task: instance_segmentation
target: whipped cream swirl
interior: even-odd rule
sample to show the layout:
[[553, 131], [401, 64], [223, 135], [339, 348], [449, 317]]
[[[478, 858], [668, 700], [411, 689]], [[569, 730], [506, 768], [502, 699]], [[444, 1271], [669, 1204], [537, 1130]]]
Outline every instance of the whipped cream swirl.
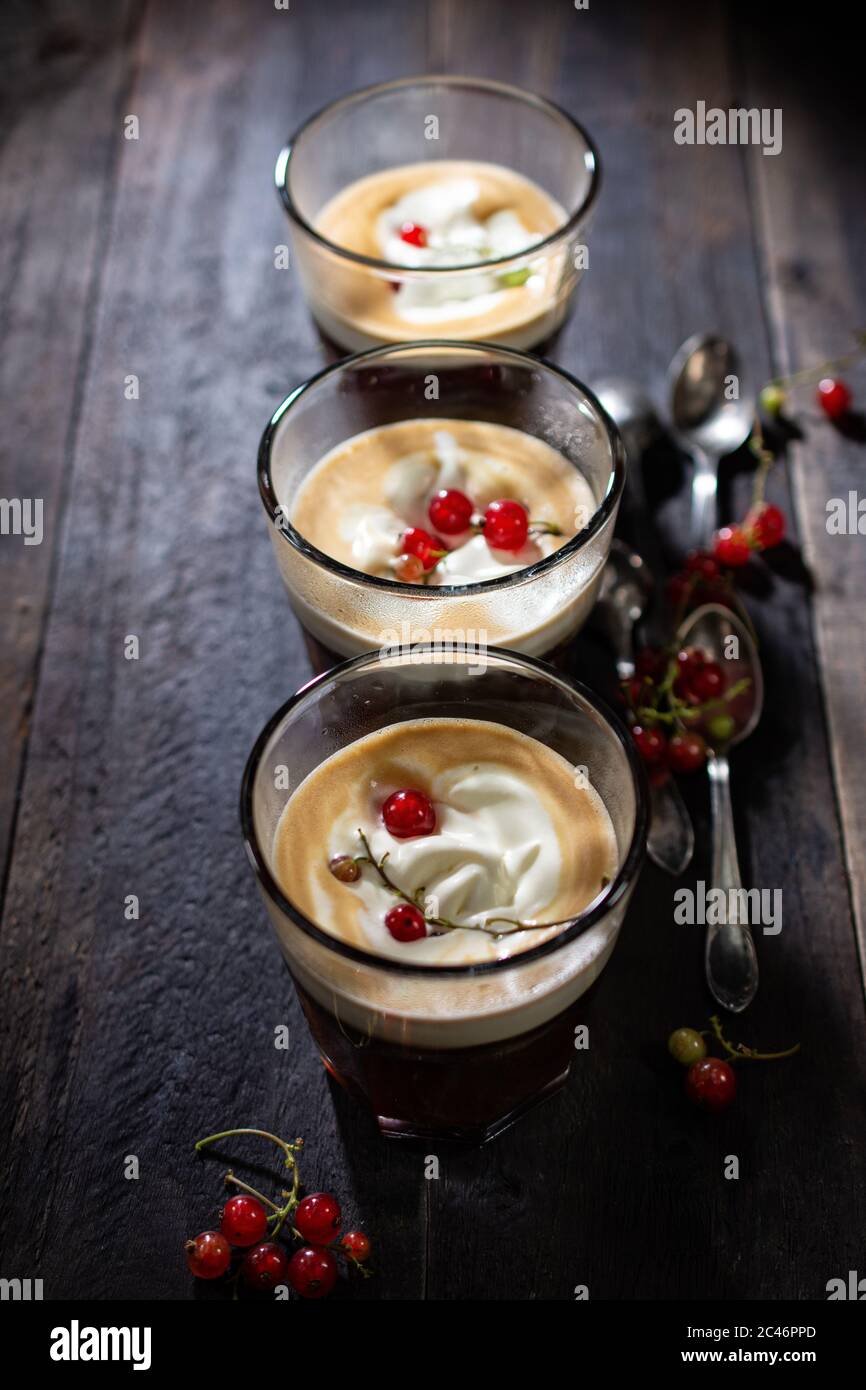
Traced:
[[[485, 762], [454, 767], [436, 776], [429, 787], [438, 820], [434, 833], [406, 840], [394, 838], [378, 817], [373, 826], [362, 827], [377, 863], [387, 853], [386, 870], [392, 882], [411, 897], [423, 888], [421, 903], [428, 916], [438, 916], [457, 924], [515, 936], [513, 946], [506, 937], [501, 943], [503, 956], [526, 945], [526, 934], [493, 919], [503, 917], [522, 922], [544, 921], [543, 914], [558, 892], [562, 860], [559, 839], [549, 814], [531, 786], [502, 765]], [[405, 959], [407, 951], [423, 957], [426, 938], [416, 943], [396, 943], [384, 925], [384, 916], [396, 900], [368, 866], [352, 890], [361, 896], [363, 928], [374, 950]], [[333, 853], [358, 853], [357, 825], [350, 824], [350, 813], [334, 826]], [[387, 796], [394, 788], [377, 788], [377, 795]], [[459, 933], [448, 933], [456, 947]]]
[[[393, 464], [385, 480], [386, 506], [357, 504], [344, 509], [339, 522], [342, 538], [350, 543], [354, 565], [365, 573], [388, 573], [393, 569], [401, 538], [408, 526], [430, 529], [428, 506], [436, 492], [447, 487], [472, 492], [467, 456], [448, 431], [435, 432], [432, 451], [409, 455]], [[521, 570], [550, 554], [557, 546], [554, 538], [545, 534], [530, 538], [518, 553], [493, 550], [482, 535], [467, 531], [460, 535], [441, 537], [447, 552], [428, 577], [428, 584], [435, 586], [479, 583]], [[474, 455], [472, 473], [484, 475], [485, 461]], [[533, 518], [553, 521], [552, 517]]]
[[[471, 211], [482, 193], [479, 185], [473, 178], [455, 178], [412, 189], [380, 214], [375, 230], [384, 259], [398, 266], [447, 268], [518, 255], [537, 243], [540, 238], [526, 229], [515, 211], [503, 208], [482, 221]], [[476, 272], [462, 276], [442, 277], [439, 283], [406, 282], [395, 295], [395, 310], [406, 319], [422, 322], [482, 313], [493, 307], [504, 288], [530, 279], [530, 266], [516, 273]], [[407, 223], [424, 229], [426, 242], [422, 247], [407, 241], [399, 234]]]

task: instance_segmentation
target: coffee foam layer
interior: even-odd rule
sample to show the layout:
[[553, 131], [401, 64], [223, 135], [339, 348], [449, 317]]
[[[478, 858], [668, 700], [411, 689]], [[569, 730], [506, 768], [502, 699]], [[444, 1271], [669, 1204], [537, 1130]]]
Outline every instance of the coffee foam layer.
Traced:
[[[537, 342], [547, 331], [562, 293], [566, 254], [562, 247], [532, 255], [532, 247], [560, 228], [567, 219], [563, 208], [536, 184], [504, 166], [480, 162], [443, 160], [398, 167], [367, 176], [344, 188], [318, 214], [315, 228], [332, 243], [350, 251], [409, 268], [450, 267], [526, 253], [517, 284], [508, 282], [509, 271], [484, 270], [398, 283], [358, 267], [336, 266], [326, 285], [307, 284], [314, 312], [341, 343], [352, 337], [352, 346], [420, 337], [426, 326], [438, 336]], [[430, 245], [416, 248], [398, 234], [404, 221], [422, 223], [427, 217]]]
[[281, 497], [297, 530], [321, 551], [351, 568], [392, 579], [401, 535], [408, 525], [432, 530], [427, 511], [430, 498], [441, 488], [456, 488], [466, 493], [480, 512], [496, 499], [512, 498], [523, 503], [533, 521], [554, 525], [562, 535], [536, 535], [516, 554], [492, 551], [482, 536], [443, 537], [449, 552], [427, 581], [442, 586], [480, 582], [526, 568], [562, 546], [586, 524], [598, 505], [585, 478], [565, 457], [543, 441], [518, 430], [489, 422], [442, 418], [420, 418], [373, 428], [344, 441], [319, 461], [304, 480], [294, 500]]
[[[310, 773], [291, 796], [276, 828], [273, 851], [275, 876], [300, 911], [318, 926], [346, 943], [381, 956], [421, 966], [476, 964], [509, 958], [557, 935], [562, 925], [521, 930], [490, 918], [561, 924], [582, 912], [616, 873], [616, 841], [608, 813], [595, 789], [558, 754], [530, 737], [502, 725], [475, 720], [426, 719], [403, 722], [349, 744]], [[363, 830], [377, 863], [387, 854], [387, 874], [409, 897], [420, 891], [431, 913], [465, 925], [410, 943], [397, 942], [384, 926], [384, 914], [397, 902], [370, 865], [363, 865], [358, 884], [339, 883], [327, 866], [334, 855], [364, 853], [357, 830]], [[400, 841], [389, 834], [381, 820], [381, 807], [388, 795], [401, 787], [415, 787], [432, 798], [438, 821], [434, 834]]]

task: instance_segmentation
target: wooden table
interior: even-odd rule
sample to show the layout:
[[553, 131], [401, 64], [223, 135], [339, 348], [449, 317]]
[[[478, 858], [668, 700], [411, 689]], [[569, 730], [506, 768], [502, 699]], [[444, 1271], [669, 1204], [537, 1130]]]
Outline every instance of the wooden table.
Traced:
[[[513, 3], [292, 3], [289, 11], [238, 3], [51, 3], [4, 13], [2, 185], [2, 496], [44, 498], [44, 542], [0, 537], [2, 937], [2, 1276], [42, 1277], [45, 1297], [188, 1299], [200, 1294], [184, 1265], [181, 1240], [215, 1220], [221, 1168], [193, 1157], [194, 1138], [233, 1123], [307, 1136], [306, 1179], [336, 1193], [377, 1242], [376, 1274], [352, 1298], [567, 1299], [584, 1283], [593, 1299], [824, 1298], [827, 1280], [863, 1266], [866, 1030], [861, 975], [866, 867], [864, 538], [827, 535], [826, 500], [863, 487], [864, 443], [818, 419], [809, 390], [796, 400], [803, 434], [769, 488], [794, 522], [795, 538], [761, 574], [749, 599], [766, 661], [767, 711], [758, 734], [734, 756], [734, 794], [747, 881], [784, 891], [784, 931], [761, 941], [762, 991], [736, 1032], [755, 1045], [804, 1044], [800, 1059], [743, 1073], [736, 1107], [715, 1120], [688, 1108], [664, 1042], [673, 1026], [706, 1020], [701, 931], [673, 924], [674, 881], [647, 867], [613, 960], [589, 1010], [591, 1046], [566, 1092], [482, 1151], [441, 1152], [439, 1181], [424, 1180], [424, 1153], [381, 1142], [362, 1113], [331, 1088], [313, 1052], [241, 849], [236, 798], [244, 759], [263, 721], [309, 674], [267, 540], [253, 473], [258, 435], [277, 401], [324, 360], [293, 273], [274, 269], [274, 250], [288, 235], [271, 183], [275, 152], [303, 115], [356, 86], [415, 71], [466, 71], [511, 81], [555, 98], [588, 124], [603, 154], [604, 184], [580, 305], [556, 352], [584, 380], [612, 371], [637, 377], [663, 399], [664, 368], [681, 339], [714, 326], [739, 344], [755, 381], [845, 350], [866, 315], [866, 208], [860, 131], [843, 102], [849, 82], [843, 35], [833, 64], [818, 55], [815, 16], [800, 31], [789, 14], [775, 37], [742, 24], [733, 5]], [[784, 109], [784, 151], [676, 145], [672, 113], [697, 102]], [[688, 501], [675, 457], [656, 453], [646, 472], [654, 522], [672, 560], [681, 546]], [[723, 471], [722, 512], [734, 518], [748, 505], [749, 468], [734, 461]], [[689, 788], [700, 844], [687, 884], [708, 873], [704, 779]], [[595, 669], [601, 649], [590, 635], [575, 648], [575, 670]], [[272, 1045], [278, 1023], [290, 1027], [290, 1052]], [[739, 1181], [722, 1176], [728, 1154], [740, 1157]]]

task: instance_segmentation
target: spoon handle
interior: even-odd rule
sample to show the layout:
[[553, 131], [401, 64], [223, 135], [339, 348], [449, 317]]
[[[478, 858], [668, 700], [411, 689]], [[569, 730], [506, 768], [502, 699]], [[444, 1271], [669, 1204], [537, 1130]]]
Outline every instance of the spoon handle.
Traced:
[[710, 456], [697, 446], [692, 446], [693, 470], [691, 492], [691, 538], [694, 549], [709, 549], [716, 526], [718, 475], [718, 460]]
[[705, 963], [707, 981], [714, 998], [724, 1007], [733, 1012], [742, 1012], [753, 999], [758, 987], [758, 966], [753, 937], [748, 923], [738, 921], [737, 907], [743, 898], [730, 891], [742, 889], [736, 846], [730, 791], [729, 764], [726, 756], [713, 754], [708, 758], [713, 826], [711, 888], [724, 891], [726, 906], [720, 914], [724, 920], [707, 927]]

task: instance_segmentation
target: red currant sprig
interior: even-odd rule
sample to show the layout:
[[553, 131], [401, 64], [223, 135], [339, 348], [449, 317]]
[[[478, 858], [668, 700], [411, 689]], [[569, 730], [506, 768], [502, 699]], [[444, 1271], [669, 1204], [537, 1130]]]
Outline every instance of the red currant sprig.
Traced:
[[[487, 929], [494, 925], [507, 925], [514, 931], [536, 931], [552, 927], [561, 927], [571, 924], [573, 917], [554, 922], [526, 922], [506, 917], [488, 917], [484, 924], [459, 924], [439, 915], [422, 910], [421, 901], [425, 890], [419, 889], [412, 898], [390, 878], [385, 868], [389, 856], [387, 852], [379, 859], [374, 858], [369, 842], [363, 831], [359, 828], [357, 833], [364, 852], [356, 856], [336, 855], [329, 862], [329, 869], [340, 882], [349, 883], [357, 881], [360, 865], [367, 864], [373, 868], [381, 884], [400, 901], [384, 916], [384, 924], [394, 938], [402, 942], [412, 942], [430, 934], [437, 935], [453, 930], [481, 931], [495, 939], [511, 933], [498, 933]], [[608, 887], [610, 880], [604, 876], [601, 882], [601, 891]], [[349, 874], [348, 868], [350, 863], [357, 872]]]
[[[319, 1192], [300, 1199], [297, 1156], [304, 1145], [301, 1138], [291, 1143], [260, 1129], [240, 1128], [211, 1135], [195, 1144], [198, 1152], [208, 1145], [238, 1135], [256, 1135], [278, 1145], [293, 1179], [290, 1190], [282, 1192], [282, 1206], [228, 1172], [224, 1181], [243, 1190], [228, 1200], [222, 1214], [220, 1231], [205, 1231], [184, 1246], [191, 1273], [202, 1279], [217, 1279], [231, 1267], [232, 1247], [245, 1252], [235, 1275], [256, 1292], [270, 1292], [287, 1283], [305, 1298], [324, 1298], [333, 1288], [337, 1277], [337, 1255], [366, 1275], [370, 1272], [360, 1268], [370, 1253], [370, 1241], [363, 1232], [354, 1231], [340, 1238], [342, 1215], [338, 1202], [331, 1194]], [[288, 1222], [292, 1236], [303, 1244], [291, 1258], [277, 1238]]]
[[791, 1057], [800, 1051], [800, 1043], [783, 1051], [764, 1053], [742, 1044], [732, 1044], [724, 1037], [719, 1016], [713, 1015], [710, 1020], [712, 1036], [726, 1054], [725, 1059], [707, 1055], [706, 1032], [687, 1027], [677, 1028], [668, 1039], [668, 1051], [675, 1061], [686, 1067], [685, 1089], [689, 1100], [700, 1108], [716, 1114], [727, 1108], [735, 1098], [737, 1087], [736, 1076], [732, 1063], [745, 1060], [770, 1061]]
[[699, 723], [715, 744], [728, 742], [736, 729], [735, 719], [724, 707], [746, 689], [748, 680], [739, 681], [727, 689], [723, 669], [697, 648], [681, 649], [672, 654], [653, 648], [646, 648], [637, 654], [634, 677], [622, 683], [632, 718], [632, 735], [652, 783], [658, 785], [666, 781], [669, 773], [692, 773], [703, 767], [709, 751], [705, 739], [692, 725]]
[[459, 535], [473, 529], [483, 535], [491, 549], [517, 554], [526, 545], [530, 531], [539, 534], [562, 535], [561, 530], [552, 523], [531, 520], [525, 506], [514, 499], [506, 498], [491, 501], [481, 516], [477, 516], [470, 498], [464, 493], [455, 489], [444, 489], [437, 493], [429, 504], [428, 513], [431, 524], [443, 535]]
[[847, 385], [839, 377], [838, 373], [861, 359], [866, 351], [866, 331], [859, 330], [854, 334], [857, 345], [852, 351], [814, 367], [803, 369], [784, 377], [777, 378], [765, 385], [759, 397], [761, 407], [768, 416], [779, 416], [787, 403], [789, 389], [803, 383], [817, 382], [816, 398], [819, 405], [831, 420], [838, 420], [846, 416], [852, 402], [852, 395]]

